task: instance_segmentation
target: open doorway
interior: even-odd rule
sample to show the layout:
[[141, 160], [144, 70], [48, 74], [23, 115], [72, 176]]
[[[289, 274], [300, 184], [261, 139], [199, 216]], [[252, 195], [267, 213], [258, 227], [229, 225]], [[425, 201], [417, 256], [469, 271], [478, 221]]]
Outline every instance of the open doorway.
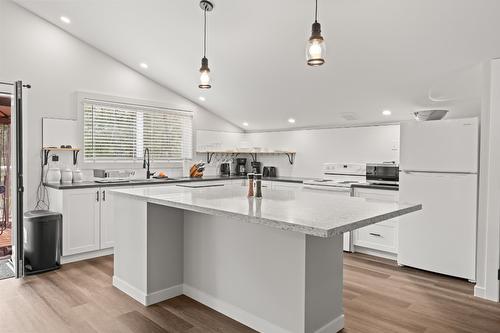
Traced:
[[12, 94], [0, 91], [0, 280], [7, 278], [14, 277], [14, 272], [10, 263], [12, 252], [12, 239], [11, 188], [11, 116]]

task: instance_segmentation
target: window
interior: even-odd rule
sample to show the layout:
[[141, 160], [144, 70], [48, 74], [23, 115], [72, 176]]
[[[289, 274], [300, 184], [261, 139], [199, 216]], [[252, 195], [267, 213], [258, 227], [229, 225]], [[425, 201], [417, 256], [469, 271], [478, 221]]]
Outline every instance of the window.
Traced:
[[129, 104], [123, 104], [85, 99], [83, 103], [84, 117], [84, 161], [102, 162], [109, 161], [131, 162], [143, 159], [143, 152], [146, 147], [150, 149], [151, 158], [158, 161], [178, 161], [192, 158], [192, 112], [182, 111]]

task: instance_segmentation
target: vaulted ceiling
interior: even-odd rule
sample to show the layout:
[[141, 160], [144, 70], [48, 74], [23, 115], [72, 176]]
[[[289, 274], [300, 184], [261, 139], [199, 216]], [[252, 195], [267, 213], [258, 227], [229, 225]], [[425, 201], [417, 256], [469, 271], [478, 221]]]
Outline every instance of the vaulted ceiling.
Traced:
[[[412, 111], [431, 108], [449, 108], [451, 117], [477, 115], [480, 105], [481, 61], [500, 56], [500, 0], [319, 0], [319, 18], [327, 45], [326, 65], [313, 69], [305, 64], [305, 43], [310, 34], [314, 5], [314, 0], [215, 0], [215, 10], [208, 14], [208, 54], [214, 87], [208, 91], [198, 90], [199, 69], [202, 52], [202, 13], [197, 0], [58, 0], [49, 1], [16, 0], [19, 4], [136, 70], [238, 125], [248, 121], [248, 130], [276, 129], [298, 127], [392, 122], [410, 118]], [[60, 15], [70, 17], [71, 25], [60, 22]], [[393, 115], [387, 118], [380, 113], [387, 108]], [[296, 124], [288, 124], [287, 118], [296, 118]], [[150, 66], [147, 70], [139, 66], [143, 61]]]

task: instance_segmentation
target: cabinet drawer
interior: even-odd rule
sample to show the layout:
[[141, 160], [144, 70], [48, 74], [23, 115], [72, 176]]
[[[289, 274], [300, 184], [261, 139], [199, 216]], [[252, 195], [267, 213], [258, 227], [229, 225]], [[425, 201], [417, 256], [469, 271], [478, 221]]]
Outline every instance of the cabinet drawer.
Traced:
[[355, 233], [354, 245], [393, 253], [397, 253], [397, 245], [396, 227], [389, 225], [385, 225], [375, 224], [356, 230]]

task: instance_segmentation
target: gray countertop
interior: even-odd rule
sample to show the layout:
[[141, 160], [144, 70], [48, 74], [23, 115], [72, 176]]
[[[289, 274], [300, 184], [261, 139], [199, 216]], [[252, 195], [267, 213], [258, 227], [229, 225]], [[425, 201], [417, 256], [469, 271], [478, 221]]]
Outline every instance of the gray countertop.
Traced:
[[197, 188], [191, 188], [176, 186], [141, 187], [124, 189], [115, 189], [111, 191], [112, 195], [121, 196], [138, 200], [144, 200], [150, 203], [161, 205], [218, 216], [224, 216], [248, 222], [261, 224], [276, 228], [304, 233], [310, 235], [322, 237], [329, 237], [422, 209], [421, 204], [382, 201], [371, 199], [340, 196], [330, 191], [318, 191], [312, 192], [305, 189], [297, 189], [289, 190], [263, 188], [263, 199], [250, 198], [246, 197], [246, 187], [236, 185], [220, 186]]
[[[160, 185], [180, 183], [187, 182], [227, 180], [234, 180], [245, 179], [245, 176], [206, 176], [199, 178], [194, 178], [184, 177], [168, 179], [135, 179], [127, 182], [109, 183], [99, 183], [92, 181], [85, 181], [80, 183], [58, 184], [51, 184], [45, 183], [44, 185], [50, 188], [62, 190], [90, 188], [105, 187], [125, 187], [151, 185]], [[296, 183], [301, 183], [307, 178], [293, 177], [267, 177], [263, 180]]]

